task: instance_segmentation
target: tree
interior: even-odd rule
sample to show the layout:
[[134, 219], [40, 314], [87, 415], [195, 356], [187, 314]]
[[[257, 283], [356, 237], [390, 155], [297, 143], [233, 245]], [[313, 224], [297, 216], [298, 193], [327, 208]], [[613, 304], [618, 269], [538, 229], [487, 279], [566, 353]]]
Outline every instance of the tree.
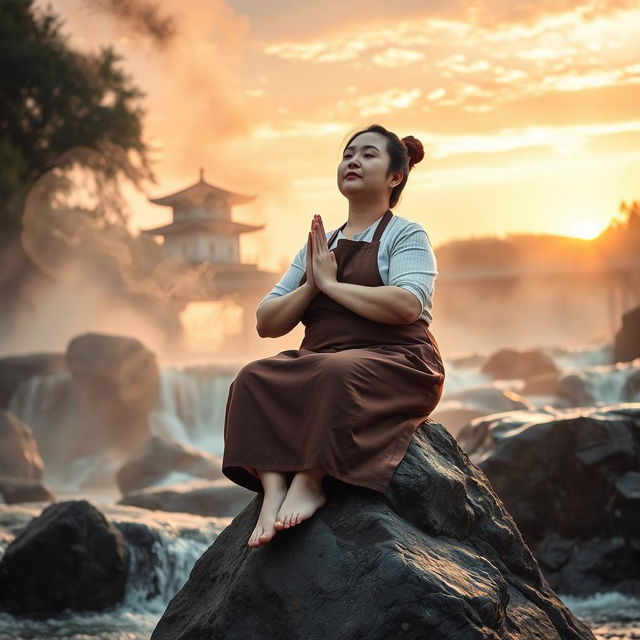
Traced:
[[636, 232], [640, 230], [640, 201], [635, 200], [634, 199], [630, 205], [623, 201], [620, 203], [619, 210], [620, 213], [626, 214], [626, 219], [622, 221], [613, 221], [617, 223], [617, 228], [626, 228], [627, 230]]
[[[33, 0], [3, 0], [0, 4], [0, 184], [0, 237], [7, 242], [15, 242], [21, 229], [25, 201], [30, 189], [43, 174], [56, 168], [83, 162], [83, 156], [94, 159], [87, 168], [95, 174], [97, 186], [104, 188], [103, 205], [97, 214], [126, 219], [125, 207], [118, 188], [119, 178], [125, 178], [139, 187], [142, 180], [155, 180], [147, 158], [149, 149], [142, 139], [142, 120], [144, 113], [137, 100], [144, 95], [117, 66], [119, 57], [109, 46], [90, 56], [72, 50], [61, 30], [62, 22], [50, 8], [38, 11], [33, 6]], [[99, 154], [75, 155], [68, 152], [78, 147], [92, 149]]]

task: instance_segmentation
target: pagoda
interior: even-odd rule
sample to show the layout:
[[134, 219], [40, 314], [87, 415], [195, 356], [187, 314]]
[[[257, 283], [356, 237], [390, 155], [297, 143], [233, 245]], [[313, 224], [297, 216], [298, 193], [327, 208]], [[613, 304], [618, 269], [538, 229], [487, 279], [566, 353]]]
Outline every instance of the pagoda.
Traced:
[[[255, 326], [255, 312], [260, 300], [279, 278], [280, 274], [258, 269], [258, 264], [240, 262], [239, 234], [261, 230], [266, 226], [240, 223], [231, 220], [231, 207], [253, 201], [255, 196], [240, 195], [209, 184], [204, 179], [204, 171], [200, 168], [200, 178], [198, 182], [180, 191], [157, 198], [148, 198], [151, 203], [172, 208], [173, 219], [171, 223], [163, 226], [141, 230], [142, 233], [163, 236], [163, 260], [173, 262], [178, 274], [183, 270], [193, 270], [197, 278], [188, 278], [180, 290], [180, 302], [173, 300], [172, 305], [184, 308], [190, 302], [215, 302], [231, 299], [243, 310], [242, 318], [236, 326], [240, 330], [225, 338], [221, 352], [236, 355], [251, 349], [257, 337]], [[170, 341], [179, 347], [182, 334], [171, 335]], [[198, 271], [198, 265], [206, 265], [205, 271]]]
[[181, 256], [187, 264], [212, 263], [219, 267], [250, 266], [240, 262], [239, 234], [262, 230], [266, 225], [253, 225], [236, 222], [231, 219], [231, 207], [253, 201], [256, 197], [237, 194], [207, 183], [204, 179], [204, 171], [201, 167], [199, 181], [191, 186], [177, 192], [157, 198], [149, 198], [150, 202], [158, 205], [172, 207], [173, 221], [169, 224], [154, 228], [140, 230], [146, 234], [161, 235], [164, 239], [163, 250], [165, 259]]

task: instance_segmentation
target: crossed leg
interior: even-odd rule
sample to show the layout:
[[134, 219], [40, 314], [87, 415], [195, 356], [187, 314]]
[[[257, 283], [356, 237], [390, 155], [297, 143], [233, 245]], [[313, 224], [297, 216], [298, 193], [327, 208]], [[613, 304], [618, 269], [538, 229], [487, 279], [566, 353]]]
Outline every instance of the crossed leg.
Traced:
[[252, 547], [257, 547], [271, 540], [277, 531], [294, 526], [313, 515], [315, 511], [326, 503], [326, 498], [322, 489], [322, 480], [325, 475], [323, 471], [316, 469], [308, 469], [298, 472], [287, 490], [286, 476], [283, 472], [256, 469], [262, 483], [264, 491], [264, 496], [261, 510], [255, 527], [247, 544]]

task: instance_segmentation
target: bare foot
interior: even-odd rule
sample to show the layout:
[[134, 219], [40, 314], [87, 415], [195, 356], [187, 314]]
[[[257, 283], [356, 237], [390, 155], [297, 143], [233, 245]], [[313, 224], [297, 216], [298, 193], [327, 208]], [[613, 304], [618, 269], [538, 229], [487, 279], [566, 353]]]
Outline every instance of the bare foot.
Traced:
[[248, 541], [249, 547], [258, 547], [272, 539], [276, 532], [274, 524], [278, 511], [284, 500], [287, 493], [287, 487], [285, 477], [283, 474], [272, 472], [259, 473], [265, 489], [265, 492], [261, 509], [256, 525]]
[[324, 505], [327, 501], [322, 489], [322, 478], [325, 474], [316, 470], [306, 470], [297, 473], [293, 480], [275, 521], [275, 526], [277, 530], [287, 529], [298, 524], [307, 519], [318, 509]]

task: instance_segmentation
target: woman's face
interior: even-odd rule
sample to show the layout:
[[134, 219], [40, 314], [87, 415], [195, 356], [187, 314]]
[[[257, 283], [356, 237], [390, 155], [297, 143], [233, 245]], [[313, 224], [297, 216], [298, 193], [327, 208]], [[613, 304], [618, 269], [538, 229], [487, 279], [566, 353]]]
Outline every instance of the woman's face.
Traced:
[[[344, 150], [342, 159], [338, 166], [337, 174], [338, 188], [348, 199], [351, 195], [366, 194], [370, 195], [390, 192], [391, 188], [402, 180], [402, 171], [397, 172], [387, 177], [387, 172], [390, 159], [386, 149], [386, 138], [377, 132], [365, 132], [355, 137]], [[348, 177], [348, 172], [354, 172], [357, 177]]]

